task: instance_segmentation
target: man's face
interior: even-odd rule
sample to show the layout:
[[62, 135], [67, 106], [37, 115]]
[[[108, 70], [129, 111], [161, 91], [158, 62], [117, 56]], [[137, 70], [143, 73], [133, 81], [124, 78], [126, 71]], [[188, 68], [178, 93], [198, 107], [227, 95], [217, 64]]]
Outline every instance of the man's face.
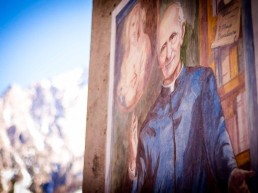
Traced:
[[164, 80], [168, 80], [172, 77], [175, 70], [180, 63], [180, 49], [183, 42], [184, 31], [183, 28], [179, 22], [179, 9], [174, 5], [175, 6], [172, 5], [165, 13], [163, 18], [162, 19], [159, 27], [158, 42], [158, 58], [160, 67], [161, 67], [164, 78]]

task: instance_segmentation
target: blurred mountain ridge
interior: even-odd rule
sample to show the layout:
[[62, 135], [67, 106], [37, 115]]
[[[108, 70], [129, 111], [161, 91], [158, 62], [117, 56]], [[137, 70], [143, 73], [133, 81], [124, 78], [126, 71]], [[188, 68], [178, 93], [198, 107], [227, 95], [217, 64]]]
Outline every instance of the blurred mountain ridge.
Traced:
[[[14, 174], [26, 170], [32, 181], [30, 186], [34, 183], [36, 178], [38, 186], [48, 182], [54, 172], [58, 169], [59, 172], [64, 171], [71, 176], [77, 176], [77, 178], [70, 178], [72, 184], [72, 179], [82, 180], [83, 161], [85, 141], [86, 121], [87, 92], [88, 82], [86, 69], [80, 68], [61, 74], [50, 79], [45, 79], [41, 81], [37, 82], [26, 88], [22, 88], [17, 84], [12, 84], [2, 95], [0, 99], [0, 159], [3, 160], [0, 166], [0, 171], [12, 170]], [[31, 186], [30, 188], [34, 193], [35, 191]], [[6, 177], [1, 175], [1, 180]], [[4, 179], [8, 181], [12, 179]]]

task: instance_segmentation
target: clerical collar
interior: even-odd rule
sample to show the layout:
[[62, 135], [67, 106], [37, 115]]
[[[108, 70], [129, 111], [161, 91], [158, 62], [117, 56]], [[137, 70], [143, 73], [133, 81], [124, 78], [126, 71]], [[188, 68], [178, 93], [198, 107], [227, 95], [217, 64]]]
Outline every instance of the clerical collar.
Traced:
[[174, 82], [173, 80], [170, 84], [166, 85], [165, 86], [162, 82], [162, 87], [167, 90], [169, 90], [169, 93], [172, 93], [174, 91], [175, 87], [175, 83], [178, 78], [180, 75], [182, 71], [184, 65], [182, 63], [180, 71], [177, 76], [174, 80]]

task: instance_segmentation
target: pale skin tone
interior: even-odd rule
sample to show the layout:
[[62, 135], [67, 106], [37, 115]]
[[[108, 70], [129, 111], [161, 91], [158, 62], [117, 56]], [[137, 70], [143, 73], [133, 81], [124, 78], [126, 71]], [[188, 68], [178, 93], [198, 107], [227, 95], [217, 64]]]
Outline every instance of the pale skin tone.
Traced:
[[185, 25], [180, 25], [180, 23], [178, 18], [179, 12], [178, 14], [178, 9], [171, 7], [174, 8], [170, 11], [165, 13], [163, 18], [160, 24], [158, 34], [158, 56], [159, 65], [162, 71], [163, 75], [163, 83], [164, 85], [168, 85], [173, 82], [178, 75], [182, 66], [180, 58], [180, 49], [182, 45], [185, 29]]
[[125, 25], [124, 33], [127, 41], [128, 37], [128, 42], [126, 41], [125, 45], [129, 45], [124, 47], [125, 51], [123, 58], [121, 72], [121, 77], [119, 82], [117, 91], [118, 99], [118, 103], [123, 111], [128, 111], [132, 110], [140, 98], [143, 93], [144, 87], [146, 84], [146, 74], [148, 70], [147, 67], [149, 64], [148, 60], [150, 56], [150, 41], [148, 35], [144, 32], [146, 12], [138, 4], [133, 10], [130, 14], [127, 21], [129, 21]]
[[[129, 55], [128, 56], [126, 62], [127, 65], [125, 66], [126, 70], [125, 84], [123, 84], [121, 93], [124, 97], [125, 95], [125, 100], [129, 106], [134, 102], [134, 98], [136, 94], [137, 84], [137, 76], [135, 68], [136, 65], [139, 61], [139, 53], [132, 51], [130, 50], [139, 50], [138, 46], [139, 32], [139, 27], [138, 16], [137, 18], [134, 14], [130, 23], [129, 35], [130, 47]], [[137, 57], [136, 55], [137, 53]]]
[[[182, 65], [180, 58], [180, 50], [183, 42], [185, 30], [185, 22], [180, 21], [179, 12], [180, 9], [173, 3], [166, 11], [160, 23], [158, 30], [158, 49], [157, 47], [159, 65], [163, 74], [163, 84], [168, 85], [173, 82], [180, 72]], [[136, 160], [138, 144], [137, 127], [138, 129], [138, 119], [133, 113], [131, 126], [129, 134], [129, 149], [130, 153], [129, 166], [129, 176], [132, 180], [135, 174], [136, 164]], [[242, 192], [250, 192], [246, 183], [245, 180], [250, 177], [254, 175], [254, 171], [248, 171], [236, 168], [231, 172], [231, 174], [228, 183], [229, 191], [233, 193]]]

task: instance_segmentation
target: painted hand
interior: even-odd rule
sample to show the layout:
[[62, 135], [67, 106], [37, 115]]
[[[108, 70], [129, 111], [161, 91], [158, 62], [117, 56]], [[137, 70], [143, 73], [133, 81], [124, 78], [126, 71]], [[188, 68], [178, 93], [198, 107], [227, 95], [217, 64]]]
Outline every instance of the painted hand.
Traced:
[[129, 159], [129, 169], [128, 167], [129, 175], [129, 176], [132, 181], [135, 177], [136, 169], [136, 160], [138, 145], [138, 138], [137, 131], [138, 123], [138, 119], [133, 112], [132, 116], [132, 120], [130, 129], [129, 134], [129, 154], [130, 152]]
[[229, 191], [231, 193], [248, 193], [250, 192], [248, 187], [246, 183], [246, 180], [254, 175], [256, 173], [253, 171], [249, 171], [236, 168], [231, 172], [231, 174], [229, 180], [229, 185], [228, 183]]

